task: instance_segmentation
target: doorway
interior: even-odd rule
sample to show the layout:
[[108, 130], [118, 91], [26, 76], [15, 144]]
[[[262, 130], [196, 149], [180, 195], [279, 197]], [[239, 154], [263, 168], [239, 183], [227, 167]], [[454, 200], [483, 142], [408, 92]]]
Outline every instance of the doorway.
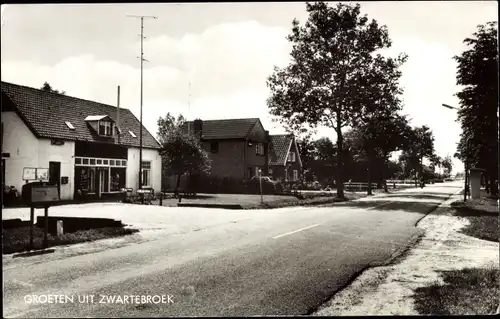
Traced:
[[49, 162], [49, 184], [53, 185], [57, 185], [57, 187], [59, 195], [60, 195], [60, 189], [61, 169], [61, 163], [59, 162]]
[[97, 170], [98, 172], [98, 176], [97, 181], [98, 185], [97, 186], [98, 196], [101, 197], [101, 194], [109, 192], [109, 168], [98, 168]]

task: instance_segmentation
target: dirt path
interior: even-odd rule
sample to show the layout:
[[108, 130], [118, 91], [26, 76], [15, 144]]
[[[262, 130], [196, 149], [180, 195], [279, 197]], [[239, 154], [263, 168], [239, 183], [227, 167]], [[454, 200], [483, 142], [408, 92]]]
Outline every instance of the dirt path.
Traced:
[[437, 271], [457, 269], [472, 267], [499, 266], [499, 244], [470, 237], [457, 232], [462, 228], [468, 225], [468, 220], [463, 218], [449, 215], [451, 202], [457, 200], [459, 196], [452, 196], [419, 223], [417, 227], [422, 228], [426, 233], [420, 242], [397, 264], [381, 267], [372, 268], [366, 271], [349, 286], [336, 295], [313, 315], [319, 316], [372, 315], [419, 315], [414, 309], [413, 293], [416, 288], [423, 287], [441, 280]]

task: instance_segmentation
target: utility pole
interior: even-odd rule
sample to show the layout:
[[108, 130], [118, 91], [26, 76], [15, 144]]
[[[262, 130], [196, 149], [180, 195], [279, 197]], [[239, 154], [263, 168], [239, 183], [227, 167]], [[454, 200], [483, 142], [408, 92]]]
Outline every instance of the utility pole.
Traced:
[[127, 17], [136, 18], [141, 18], [141, 31], [140, 35], [141, 39], [141, 50], [140, 61], [140, 78], [141, 76], [140, 85], [140, 121], [139, 144], [140, 142], [139, 151], [139, 180], [138, 178], [139, 183], [138, 189], [142, 188], [142, 135], [143, 130], [142, 119], [143, 97], [143, 62], [145, 61], [150, 62], [144, 58], [143, 47], [143, 43], [144, 37], [143, 33], [144, 25], [144, 19], [157, 19], [157, 16], [145, 16], [131, 15], [127, 15]]

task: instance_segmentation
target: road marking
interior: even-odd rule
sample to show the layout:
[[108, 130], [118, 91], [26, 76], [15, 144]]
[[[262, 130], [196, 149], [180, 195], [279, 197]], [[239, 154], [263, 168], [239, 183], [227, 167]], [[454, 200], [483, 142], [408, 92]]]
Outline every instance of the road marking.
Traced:
[[322, 224], [315, 224], [297, 230], [286, 233], [273, 237], [273, 239], [276, 239], [285, 236], [293, 234], [307, 229], [315, 227], [320, 225]]

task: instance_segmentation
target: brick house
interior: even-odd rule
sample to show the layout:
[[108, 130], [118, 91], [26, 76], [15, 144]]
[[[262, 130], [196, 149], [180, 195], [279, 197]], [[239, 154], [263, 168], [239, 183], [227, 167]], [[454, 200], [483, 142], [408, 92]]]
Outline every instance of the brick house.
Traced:
[[241, 180], [248, 179], [258, 174], [258, 170], [261, 169], [263, 175], [267, 175], [268, 169], [268, 153], [269, 133], [263, 128], [262, 124], [258, 118], [245, 118], [243, 119], [203, 120], [198, 119], [193, 121], [188, 121], [183, 125], [182, 130], [187, 134], [194, 134], [199, 137], [212, 162], [211, 175], [221, 177], [228, 177]]
[[274, 180], [295, 181], [299, 180], [302, 173], [303, 167], [298, 146], [295, 138], [293, 134], [284, 134], [280, 135], [270, 135], [269, 158], [269, 174]]
[[160, 145], [146, 128], [142, 126], [142, 162], [139, 168], [139, 135], [141, 124], [130, 110], [42, 90], [5, 82], [1, 82], [2, 124], [2, 185], [15, 186], [20, 192], [24, 183], [23, 172], [25, 168], [48, 168], [48, 181], [57, 185], [62, 200], [73, 200], [76, 193], [85, 195], [89, 198], [112, 196], [120, 193], [121, 188], [133, 188], [136, 192], [139, 182], [139, 174], [141, 174], [144, 186], [160, 190], [161, 180], [161, 166]]

